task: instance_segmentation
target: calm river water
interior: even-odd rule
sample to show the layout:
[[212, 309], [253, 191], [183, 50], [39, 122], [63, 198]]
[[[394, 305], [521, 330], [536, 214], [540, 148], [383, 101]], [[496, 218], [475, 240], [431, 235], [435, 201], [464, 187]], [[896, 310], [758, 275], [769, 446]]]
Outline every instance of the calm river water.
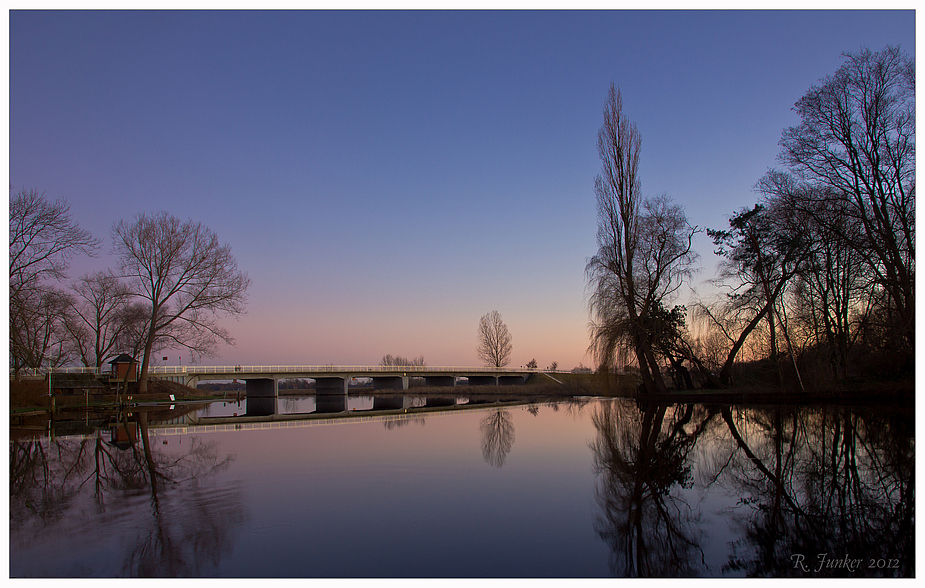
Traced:
[[[458, 404], [438, 412], [423, 412], [424, 399], [398, 399], [398, 411], [376, 415], [372, 397], [350, 397], [347, 417], [193, 426], [190, 419], [245, 414], [245, 403], [221, 403], [164, 424], [153, 411], [142, 418], [137, 444], [121, 443], [108, 429], [10, 441], [10, 574], [15, 577], [449, 577], [770, 576], [821, 577], [914, 576], [914, 417], [911, 411], [878, 412], [833, 406], [767, 407], [638, 404], [632, 400], [595, 398], [519, 405]], [[302, 413], [325, 409], [314, 397], [279, 399], [276, 413]]]

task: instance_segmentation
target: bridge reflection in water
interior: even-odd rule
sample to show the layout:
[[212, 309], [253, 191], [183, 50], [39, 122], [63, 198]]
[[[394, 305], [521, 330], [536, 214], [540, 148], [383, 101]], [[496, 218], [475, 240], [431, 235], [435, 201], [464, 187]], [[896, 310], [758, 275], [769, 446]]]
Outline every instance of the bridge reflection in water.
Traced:
[[[372, 399], [372, 411], [406, 410], [412, 408], [428, 408], [451, 407], [457, 405], [457, 398], [450, 396], [427, 396], [421, 397], [395, 396], [377, 396]], [[348, 395], [342, 394], [319, 394], [314, 396], [314, 410], [303, 414], [335, 414], [349, 412]], [[245, 402], [245, 416], [254, 417], [281, 415], [279, 408], [279, 397], [248, 397]]]

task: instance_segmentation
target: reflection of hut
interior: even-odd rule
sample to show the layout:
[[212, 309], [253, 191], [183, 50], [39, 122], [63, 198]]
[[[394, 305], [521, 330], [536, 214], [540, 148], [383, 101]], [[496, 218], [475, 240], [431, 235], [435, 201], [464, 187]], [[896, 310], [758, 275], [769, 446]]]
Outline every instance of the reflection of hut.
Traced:
[[112, 366], [110, 382], [135, 382], [138, 378], [138, 361], [126, 354], [121, 354], [108, 363]]
[[138, 438], [137, 423], [133, 422], [116, 423], [111, 426], [109, 430], [110, 438], [110, 444], [120, 449], [126, 449], [136, 442]]

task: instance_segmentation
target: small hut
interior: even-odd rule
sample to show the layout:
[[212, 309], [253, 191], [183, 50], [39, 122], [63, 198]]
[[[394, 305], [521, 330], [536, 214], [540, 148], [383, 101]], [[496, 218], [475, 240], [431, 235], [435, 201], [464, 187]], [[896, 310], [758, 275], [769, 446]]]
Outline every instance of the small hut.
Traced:
[[135, 382], [138, 378], [138, 361], [126, 354], [121, 354], [108, 363], [112, 366], [110, 378], [110, 382]]

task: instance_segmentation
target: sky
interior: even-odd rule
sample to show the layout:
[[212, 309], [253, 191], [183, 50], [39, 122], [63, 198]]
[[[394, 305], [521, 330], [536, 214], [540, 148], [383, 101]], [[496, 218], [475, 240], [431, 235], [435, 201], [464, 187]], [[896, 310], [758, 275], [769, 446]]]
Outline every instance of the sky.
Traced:
[[[221, 321], [237, 341], [201, 365], [377, 365], [384, 354], [423, 357], [429, 366], [480, 366], [475, 349], [479, 317], [499, 310], [514, 339], [510, 366], [591, 365], [586, 264], [596, 250], [595, 177], [601, 170], [596, 143], [610, 84], [621, 90], [625, 115], [636, 124], [642, 138], [640, 169], [644, 196], [666, 195], [683, 206], [692, 226], [723, 229], [734, 212], [759, 201], [753, 186], [776, 163], [781, 132], [799, 122], [791, 107], [811, 86], [840, 67], [843, 53], [896, 45], [915, 55], [914, 11], [711, 11], [31, 11], [9, 12], [9, 181], [11, 192], [35, 188], [51, 199], [66, 198], [76, 222], [104, 241], [98, 258], [74, 260], [70, 277], [115, 266], [110, 235], [113, 223], [160, 210], [205, 224], [230, 246], [239, 266], [251, 278], [246, 315]], [[703, 232], [696, 239], [699, 271], [674, 302], [687, 303], [710, 294], [717, 260]], [[169, 350], [164, 365], [190, 364], [189, 352]]]

